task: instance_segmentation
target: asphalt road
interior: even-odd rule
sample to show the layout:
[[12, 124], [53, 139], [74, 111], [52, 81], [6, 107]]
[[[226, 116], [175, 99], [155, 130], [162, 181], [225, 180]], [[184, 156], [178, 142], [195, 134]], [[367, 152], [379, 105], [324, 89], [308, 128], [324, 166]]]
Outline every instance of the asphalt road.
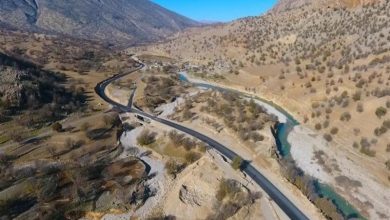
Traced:
[[[99, 83], [95, 86], [95, 91], [102, 99], [116, 108], [124, 112], [131, 112], [150, 119], [166, 125], [188, 134], [206, 143], [211, 147], [215, 149], [227, 158], [231, 160], [238, 155], [229, 149], [225, 146], [210, 138], [196, 131], [175, 123], [171, 121], [160, 118], [142, 111], [142, 110], [128, 106], [123, 105], [112, 100], [105, 94], [105, 88], [112, 82], [118, 79], [141, 69], [145, 66], [143, 65], [145, 64], [139, 63], [139, 67], [129, 72], [118, 74]], [[276, 186], [271, 183], [268, 179], [257, 170], [249, 163], [242, 170], [245, 174], [251, 177], [269, 196], [286, 214], [290, 219], [295, 220], [304, 220], [308, 219], [303, 212], [296, 207], [283, 193], [278, 190]]]

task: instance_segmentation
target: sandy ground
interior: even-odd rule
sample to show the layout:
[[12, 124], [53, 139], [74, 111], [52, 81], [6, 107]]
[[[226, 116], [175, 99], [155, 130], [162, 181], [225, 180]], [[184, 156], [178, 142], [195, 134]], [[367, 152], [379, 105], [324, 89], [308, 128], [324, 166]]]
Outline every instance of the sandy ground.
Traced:
[[[242, 173], [234, 171], [229, 164], [225, 162], [219, 154], [213, 150], [210, 150], [201, 160], [187, 168], [185, 171], [180, 174], [170, 190], [167, 196], [169, 202], [165, 203], [164, 208], [166, 214], [174, 215], [179, 219], [202, 219], [206, 218], [208, 214], [212, 213], [213, 209], [212, 204], [216, 202], [215, 196], [219, 182], [223, 178], [234, 179], [238, 181], [253, 192], [259, 191], [263, 194], [262, 198], [251, 205], [242, 208], [237, 214], [229, 219], [276, 219], [288, 219], [288, 217], [274, 206], [268, 196], [263, 192], [261, 188], [245, 177]], [[193, 200], [184, 202], [180, 200], [178, 195], [184, 185], [194, 196]]]
[[[151, 173], [158, 174], [148, 182], [152, 188], [157, 189], [157, 195], [147, 200], [144, 206], [133, 212], [121, 214], [107, 214], [102, 219], [110, 220], [119, 219], [128, 219], [136, 217], [144, 219], [153, 214], [175, 215], [179, 219], [203, 219], [214, 211], [212, 205], [215, 201], [215, 195], [219, 182], [223, 178], [231, 178], [240, 182], [252, 191], [261, 191], [263, 195], [262, 198], [252, 205], [245, 207], [230, 219], [273, 219], [277, 220], [282, 219], [288, 219], [287, 217], [262, 190], [259, 186], [255, 184], [241, 173], [233, 170], [228, 162], [225, 162], [219, 154], [213, 150], [208, 150], [206, 154], [197, 162], [188, 167], [174, 179], [166, 175], [164, 166], [166, 157], [153, 152], [152, 156], [140, 158], [151, 166]], [[171, 129], [166, 126], [154, 122], [137, 128], [123, 134], [121, 138], [121, 142], [125, 149], [121, 157], [127, 157], [131, 155], [128, 150], [129, 148], [136, 147], [140, 149], [138, 156], [142, 154], [145, 150], [151, 150], [138, 146], [136, 138], [145, 127], [156, 130], [163, 133]], [[184, 202], [179, 198], [179, 194], [184, 184], [191, 193], [190, 201]], [[200, 204], [193, 203], [195, 201]]]
[[[282, 177], [279, 171], [278, 165], [276, 161], [272, 159], [268, 158], [262, 152], [257, 154], [256, 149], [251, 149], [241, 143], [235, 138], [233, 134], [223, 131], [219, 133], [215, 132], [212, 128], [208, 127], [203, 124], [184, 122], [186, 123], [180, 123], [192, 129], [194, 129], [208, 136], [213, 137], [217, 141], [222, 144], [228, 147], [239, 155], [246, 160], [252, 161], [252, 165], [277, 186], [280, 191], [281, 191], [303, 211], [311, 219], [323, 219], [323, 216], [319, 212], [317, 208], [297, 189]], [[260, 148], [266, 148], [270, 146], [257, 146]]]
[[166, 104], [162, 105], [155, 109], [156, 112], [162, 112], [159, 115], [159, 117], [166, 118], [170, 115], [174, 113], [175, 112], [175, 108], [183, 103], [184, 103], [184, 99], [180, 97], [173, 102]]
[[322, 150], [327, 150], [329, 144], [321, 136], [317, 135], [309, 129], [302, 126], [296, 126], [290, 133], [288, 137], [288, 141], [291, 145], [291, 154], [294, 159], [299, 167], [303, 169], [308, 175], [313, 176], [324, 182], [329, 183], [332, 179], [331, 175], [327, 172], [325, 170], [323, 166], [316, 162], [316, 160], [314, 157], [314, 152]]
[[[156, 190], [156, 195], [148, 199], [145, 204], [133, 213], [133, 217], [135, 216], [143, 219], [147, 217], [151, 210], [157, 206], [161, 200], [168, 189], [168, 185], [169, 181], [165, 174], [165, 164], [161, 157], [153, 155], [140, 157], [141, 159], [151, 167], [150, 175], [157, 175], [147, 182], [152, 189]], [[143, 153], [148, 150], [138, 145], [136, 139], [139, 134], [144, 128], [143, 127], [139, 127], [131, 131], [124, 133], [121, 138], [121, 142], [125, 150], [124, 154], [126, 155], [126, 149], [133, 147], [137, 147], [140, 151], [139, 156]]]
[[105, 89], [105, 92], [110, 99], [114, 100], [114, 101], [123, 105], [127, 105], [129, 102], [131, 91], [122, 89], [116, 89], [114, 86], [110, 85]]
[[106, 220], [127, 219], [125, 220], [135, 217], [145, 219], [151, 212], [161, 201], [162, 198], [168, 189], [168, 180], [165, 174], [164, 161], [154, 155], [149, 156], [141, 156], [146, 150], [148, 150], [142, 147], [137, 144], [136, 138], [143, 129], [143, 127], [139, 127], [131, 131], [124, 133], [121, 138], [121, 142], [125, 150], [120, 157], [126, 157], [131, 156], [127, 151], [129, 148], [136, 147], [139, 149], [139, 153], [137, 156], [146, 163], [151, 167], [150, 174], [154, 174], [156, 176], [146, 182], [150, 187], [152, 189], [156, 191], [156, 195], [148, 199], [143, 206], [136, 210], [131, 212], [120, 214], [109, 214], [105, 215], [102, 219]]
[[[389, 204], [390, 198], [390, 190], [385, 186], [376, 181], [374, 176], [369, 173], [363, 172], [353, 172], [360, 169], [350, 158], [350, 155], [344, 153], [344, 151], [334, 151], [331, 145], [326, 142], [322, 137], [311, 130], [302, 126], [296, 126], [287, 139], [291, 145], [291, 153], [297, 164], [301, 168], [310, 175], [319, 179], [319, 180], [332, 186], [340, 193], [354, 203], [359, 205], [359, 208], [368, 213], [371, 219], [381, 219], [380, 213], [390, 216]], [[325, 154], [321, 157], [324, 162], [321, 166], [317, 157], [315, 157], [315, 153], [321, 151]], [[335, 180], [343, 176], [350, 178], [347, 182], [337, 181]]]
[[262, 213], [262, 217], [267, 220], [270, 219], [280, 219], [278, 220], [286, 219], [290, 219], [286, 215], [261, 188], [256, 184], [248, 177], [243, 174], [244, 173], [234, 171], [229, 164], [224, 161], [219, 153], [215, 150], [209, 150], [208, 153], [211, 157], [217, 166], [221, 169], [226, 173], [233, 177], [235, 176], [235, 179], [243, 183], [247, 183], [244, 185], [253, 191], [258, 191], [262, 192], [263, 196], [260, 202]]

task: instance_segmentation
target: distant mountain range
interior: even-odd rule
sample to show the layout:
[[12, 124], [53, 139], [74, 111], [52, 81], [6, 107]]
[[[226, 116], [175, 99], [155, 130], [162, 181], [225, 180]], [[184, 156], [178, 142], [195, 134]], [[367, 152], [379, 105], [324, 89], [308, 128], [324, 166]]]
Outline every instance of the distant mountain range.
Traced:
[[186, 28], [199, 25], [199, 23], [161, 7], [148, 0], [0, 0], [0, 27], [14, 28], [22, 30], [55, 34], [63, 34], [78, 38], [91, 39], [112, 42], [141, 43], [160, 40], [166, 37]]

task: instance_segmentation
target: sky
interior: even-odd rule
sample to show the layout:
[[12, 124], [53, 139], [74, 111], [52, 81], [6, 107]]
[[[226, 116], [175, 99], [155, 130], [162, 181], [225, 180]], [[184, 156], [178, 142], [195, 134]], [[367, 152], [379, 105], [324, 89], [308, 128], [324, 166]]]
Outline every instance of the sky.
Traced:
[[239, 18], [249, 16], [256, 16], [261, 14], [272, 8], [272, 7], [276, 2], [278, 0], [151, 0], [154, 2], [166, 8], [185, 16], [198, 21], [217, 21], [224, 22], [233, 20]]

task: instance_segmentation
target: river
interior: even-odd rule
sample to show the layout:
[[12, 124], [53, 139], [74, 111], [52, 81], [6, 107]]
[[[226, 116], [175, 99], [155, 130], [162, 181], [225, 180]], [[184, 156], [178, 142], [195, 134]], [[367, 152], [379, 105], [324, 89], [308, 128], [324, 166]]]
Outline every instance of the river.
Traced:
[[[186, 73], [183, 72], [178, 74], [181, 81], [190, 83], [197, 87], [204, 88], [214, 89], [220, 91], [226, 91], [236, 93], [243, 97], [252, 99], [258, 104], [262, 106], [266, 109], [268, 113], [273, 114], [277, 116], [280, 123], [278, 124], [277, 129], [277, 138], [276, 142], [279, 153], [282, 157], [291, 157], [290, 152], [291, 146], [288, 140], [288, 136], [290, 131], [292, 131], [295, 126], [299, 125], [299, 123], [294, 117], [281, 107], [270, 101], [245, 93], [229, 88], [225, 88], [205, 82], [197, 81], [190, 81]], [[323, 197], [331, 200], [336, 206], [342, 215], [348, 219], [352, 218], [357, 219], [364, 219], [358, 211], [347, 201], [340, 195], [329, 185], [322, 183], [318, 180], [315, 180], [316, 189], [318, 194]]]

